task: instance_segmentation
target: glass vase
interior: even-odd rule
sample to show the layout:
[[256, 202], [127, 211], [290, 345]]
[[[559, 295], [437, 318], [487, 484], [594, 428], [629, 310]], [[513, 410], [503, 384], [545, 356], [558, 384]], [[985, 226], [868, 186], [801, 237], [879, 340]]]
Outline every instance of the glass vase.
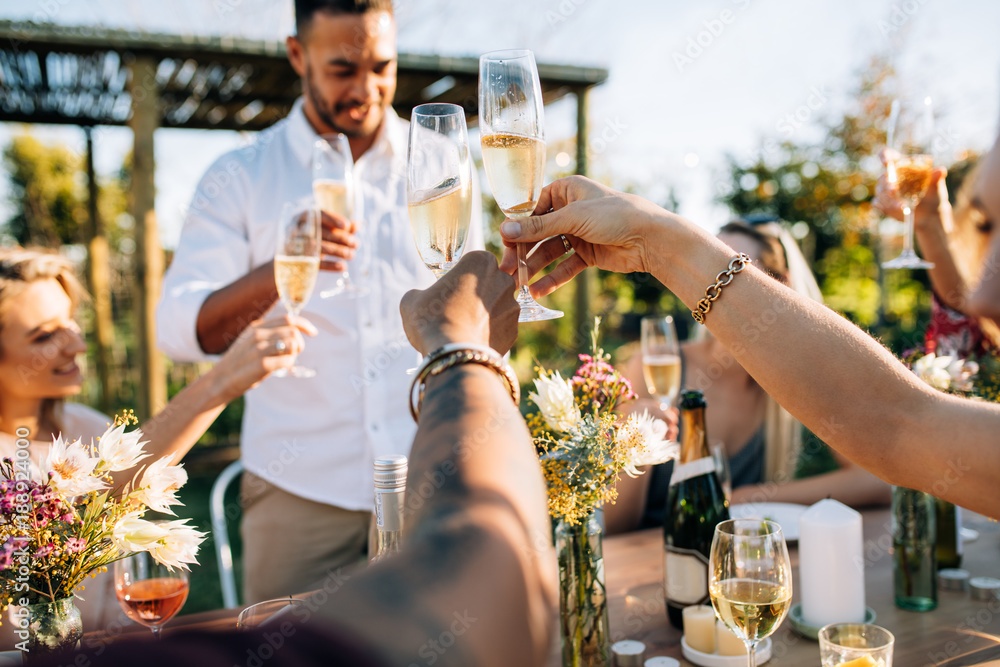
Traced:
[[934, 497], [924, 492], [897, 486], [893, 487], [892, 504], [892, 518], [894, 561], [894, 598], [897, 607], [912, 611], [929, 611], [937, 608], [937, 571], [935, 554], [936, 532], [936, 502]]
[[560, 627], [562, 650], [562, 663], [564, 667], [604, 667], [610, 665], [609, 624], [603, 562], [602, 530], [593, 513], [574, 526], [561, 519], [555, 529], [555, 546], [558, 560], [560, 583]]
[[83, 634], [83, 628], [80, 610], [76, 607], [74, 598], [68, 597], [49, 603], [39, 603], [26, 606], [28, 627], [27, 652], [22, 653], [24, 664], [31, 664], [43, 660], [72, 662], [72, 657], [79, 641]]

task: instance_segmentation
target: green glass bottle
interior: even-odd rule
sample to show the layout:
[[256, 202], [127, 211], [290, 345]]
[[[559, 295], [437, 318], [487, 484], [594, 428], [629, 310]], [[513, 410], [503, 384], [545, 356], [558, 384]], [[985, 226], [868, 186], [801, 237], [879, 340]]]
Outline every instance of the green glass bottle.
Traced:
[[673, 626], [683, 629], [682, 612], [684, 607], [708, 603], [708, 567], [710, 550], [716, 525], [729, 518], [728, 504], [715, 468], [715, 464], [708, 444], [705, 422], [706, 404], [702, 392], [693, 390], [683, 391], [680, 405], [682, 440], [680, 456], [674, 468], [668, 493], [664, 525], [665, 558], [664, 563], [664, 586], [668, 619]]
[[960, 568], [963, 552], [960, 533], [961, 523], [961, 509], [948, 501], [936, 498], [936, 550], [937, 569], [954, 568]]

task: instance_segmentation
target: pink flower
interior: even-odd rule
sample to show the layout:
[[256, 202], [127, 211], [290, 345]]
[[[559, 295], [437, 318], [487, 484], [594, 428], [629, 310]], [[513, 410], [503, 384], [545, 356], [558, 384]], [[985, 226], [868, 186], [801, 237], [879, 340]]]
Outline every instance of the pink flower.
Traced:
[[68, 553], [77, 553], [83, 551], [86, 546], [86, 541], [81, 538], [73, 537], [66, 540], [65, 549]]
[[55, 550], [55, 546], [51, 543], [40, 546], [36, 552], [33, 557], [36, 558], [44, 558], [48, 556]]

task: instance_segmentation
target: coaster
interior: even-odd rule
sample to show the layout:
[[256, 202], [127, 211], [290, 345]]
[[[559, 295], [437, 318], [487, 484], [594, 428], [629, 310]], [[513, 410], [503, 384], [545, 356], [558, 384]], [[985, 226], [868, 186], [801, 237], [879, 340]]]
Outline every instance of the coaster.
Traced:
[[[812, 626], [806, 623], [802, 616], [802, 608], [800, 603], [792, 606], [787, 617], [791, 623], [794, 630], [801, 636], [817, 641], [820, 628]], [[869, 624], [873, 624], [876, 618], [876, 612], [871, 608], [866, 606], [865, 611], [865, 617], [862, 623]]]

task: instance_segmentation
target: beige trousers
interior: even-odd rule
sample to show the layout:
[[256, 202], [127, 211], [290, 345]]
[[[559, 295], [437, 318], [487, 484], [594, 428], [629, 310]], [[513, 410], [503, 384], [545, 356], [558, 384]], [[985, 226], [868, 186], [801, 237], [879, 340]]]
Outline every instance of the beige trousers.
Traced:
[[348, 570], [363, 563], [368, 540], [371, 512], [348, 510], [304, 499], [280, 489], [245, 470], [241, 482], [242, 524], [244, 579], [244, 604], [302, 593], [324, 587], [331, 589], [330, 582], [339, 582]]

